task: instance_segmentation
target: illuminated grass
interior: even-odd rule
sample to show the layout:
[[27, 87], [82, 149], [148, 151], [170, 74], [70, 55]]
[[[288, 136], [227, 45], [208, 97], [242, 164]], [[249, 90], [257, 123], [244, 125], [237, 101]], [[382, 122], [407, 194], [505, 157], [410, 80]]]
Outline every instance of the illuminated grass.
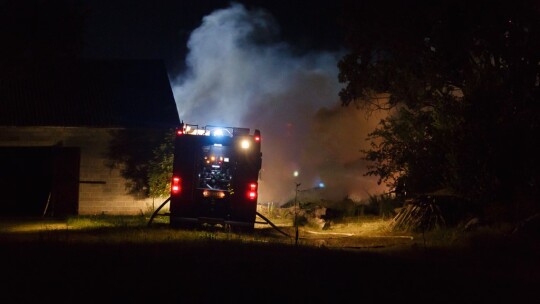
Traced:
[[148, 219], [143, 216], [119, 216], [101, 215], [96, 216], [85, 216], [69, 217], [67, 220], [67, 225], [72, 229], [91, 229], [107, 227], [141, 227], [145, 225]]
[[357, 235], [389, 234], [391, 233], [388, 227], [391, 219], [383, 219], [376, 217], [358, 217], [356, 218], [347, 219], [342, 221], [331, 225], [329, 231], [347, 233], [351, 233]]
[[[391, 218], [384, 218], [373, 216], [360, 216], [356, 217], [353, 217], [341, 219], [337, 222], [331, 221], [328, 229], [323, 230], [330, 233], [332, 232], [337, 233], [346, 233], [358, 235], [383, 234], [387, 234], [390, 233], [388, 226], [390, 222]], [[278, 227], [294, 227], [294, 214], [286, 213], [278, 210], [272, 213], [268, 213], [264, 209], [258, 211], [268, 218]], [[308, 222], [304, 225], [301, 225], [301, 229], [306, 229], [311, 230], [322, 231], [322, 227], [312, 223]], [[255, 227], [268, 227], [268, 225], [262, 225], [262, 224]]]
[[193, 230], [170, 229], [167, 218], [156, 218], [150, 227], [146, 227], [149, 219], [142, 216], [99, 216], [83, 216], [71, 217], [64, 220], [53, 220], [37, 218], [33, 219], [16, 219], [4, 220], [0, 222], [0, 239], [28, 242], [38, 241], [43, 242], [88, 243], [130, 243], [135, 244], [158, 243], [217, 242], [266, 243], [280, 243], [288, 240], [276, 236], [264, 229], [257, 229], [254, 233], [246, 234], [231, 232], [219, 227], [203, 227]]
[[23, 221], [19, 220], [7, 219], [3, 219], [0, 223], [0, 232], [9, 232], [20, 233], [41, 231], [52, 230], [62, 230], [67, 229], [66, 222], [61, 220], [30, 220], [32, 221], [25, 220]]
[[[56, 220], [37, 218], [33, 219], [5, 220], [0, 221], [0, 240], [12, 240], [25, 242], [86, 243], [116, 244], [127, 243], [132, 244], [201, 243], [214, 242], [286, 244], [290, 245], [294, 244], [295, 229], [290, 215], [267, 216], [290, 237], [282, 235], [268, 225], [257, 224], [254, 233], [240, 233], [228, 231], [219, 226], [213, 227], [203, 227], [192, 230], [173, 229], [169, 226], [167, 217], [159, 217], [155, 219], [151, 226], [147, 227], [149, 218], [144, 216], [122, 216], [100, 215], [98, 216], [81, 216], [71, 217], [64, 220]], [[414, 246], [441, 247], [454, 246], [458, 244], [469, 245], [467, 238], [473, 234], [464, 235], [453, 229], [442, 229], [423, 233], [402, 233], [389, 231], [388, 226], [390, 220], [376, 217], [362, 216], [342, 220], [336, 223], [332, 223], [328, 229], [308, 225], [299, 227], [299, 245], [319, 247], [344, 248], [404, 248]]]

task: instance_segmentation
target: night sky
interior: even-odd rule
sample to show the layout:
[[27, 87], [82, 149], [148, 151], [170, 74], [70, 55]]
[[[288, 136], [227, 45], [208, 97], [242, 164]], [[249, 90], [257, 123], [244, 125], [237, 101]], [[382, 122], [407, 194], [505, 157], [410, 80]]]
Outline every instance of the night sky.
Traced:
[[[199, 1], [195, 0], [179, 1], [166, 0], [160, 1], [135, 1], [121, 0], [117, 1], [91, 0], [83, 0], [83, 6], [85, 13], [85, 27], [83, 56], [90, 58], [160, 59], [164, 60], [170, 73], [174, 74], [183, 71], [186, 51], [186, 44], [191, 32], [201, 24], [202, 18], [217, 9], [225, 8], [230, 5], [231, 1], [213, 0]], [[342, 43], [342, 31], [338, 22], [341, 6], [339, 1], [303, 1], [297, 0], [285, 1], [248, 0], [235, 2], [243, 4], [247, 9], [263, 9], [273, 16], [280, 27], [278, 37], [290, 45], [299, 53], [310, 51], [325, 50], [334, 51], [340, 48]]]

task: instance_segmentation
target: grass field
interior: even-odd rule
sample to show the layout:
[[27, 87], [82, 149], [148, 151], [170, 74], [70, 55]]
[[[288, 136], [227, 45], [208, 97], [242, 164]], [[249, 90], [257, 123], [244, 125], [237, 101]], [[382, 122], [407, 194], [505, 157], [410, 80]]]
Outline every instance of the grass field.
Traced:
[[[451, 231], [432, 232], [425, 235], [402, 235], [385, 230], [385, 221], [375, 218], [359, 218], [334, 225], [329, 231], [306, 227], [300, 229], [299, 245], [295, 246], [293, 241], [268, 228], [257, 228], [254, 233], [246, 234], [229, 233], [219, 228], [186, 231], [170, 229], [162, 217], [146, 228], [146, 217], [89, 216], [57, 220], [27, 219], [12, 220], [2, 219], [0, 223], [0, 268], [2, 272], [0, 283], [2, 303], [132, 302], [141, 303], [164, 301], [175, 303], [253, 302], [274, 303], [312, 302], [407, 301], [443, 303], [501, 301], [520, 302], [535, 293], [540, 277], [538, 257], [540, 252], [536, 239], [510, 236], [499, 231], [485, 230], [462, 237]], [[292, 235], [295, 229], [284, 221], [279, 225]]]

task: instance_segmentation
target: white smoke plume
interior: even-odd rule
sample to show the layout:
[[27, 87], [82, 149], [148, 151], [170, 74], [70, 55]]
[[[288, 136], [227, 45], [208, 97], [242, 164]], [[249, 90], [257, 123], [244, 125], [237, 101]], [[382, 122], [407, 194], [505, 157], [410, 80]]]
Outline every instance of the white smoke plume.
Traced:
[[[186, 60], [187, 72], [173, 80], [173, 90], [181, 120], [187, 123], [244, 127], [261, 130], [262, 138], [263, 166], [260, 184], [259, 202], [273, 201], [281, 204], [294, 195], [296, 182], [301, 182], [304, 189], [312, 187], [323, 181], [327, 186], [324, 192], [334, 198], [351, 194], [367, 196], [376, 186], [374, 180], [361, 176], [365, 169], [359, 150], [367, 147], [364, 139], [367, 133], [367, 123], [355, 108], [343, 108], [339, 106], [338, 93], [341, 87], [337, 79], [338, 72], [337, 63], [342, 54], [322, 52], [296, 56], [288, 45], [277, 40], [279, 32], [277, 25], [271, 16], [263, 10], [248, 10], [240, 4], [232, 4], [228, 8], [215, 11], [204, 17], [200, 26], [192, 32], [188, 42], [189, 53]], [[295, 169], [301, 173], [298, 177], [292, 177]]]

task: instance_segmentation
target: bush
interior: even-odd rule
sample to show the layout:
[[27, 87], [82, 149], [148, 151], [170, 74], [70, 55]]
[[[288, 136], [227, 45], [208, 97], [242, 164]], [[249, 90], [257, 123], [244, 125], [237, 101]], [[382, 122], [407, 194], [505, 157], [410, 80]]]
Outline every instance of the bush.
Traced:
[[367, 202], [362, 202], [356, 206], [356, 210], [355, 215], [372, 215], [386, 217], [392, 217], [396, 214], [395, 209], [403, 206], [403, 202], [401, 200], [388, 194], [382, 194], [380, 195], [370, 195]]

